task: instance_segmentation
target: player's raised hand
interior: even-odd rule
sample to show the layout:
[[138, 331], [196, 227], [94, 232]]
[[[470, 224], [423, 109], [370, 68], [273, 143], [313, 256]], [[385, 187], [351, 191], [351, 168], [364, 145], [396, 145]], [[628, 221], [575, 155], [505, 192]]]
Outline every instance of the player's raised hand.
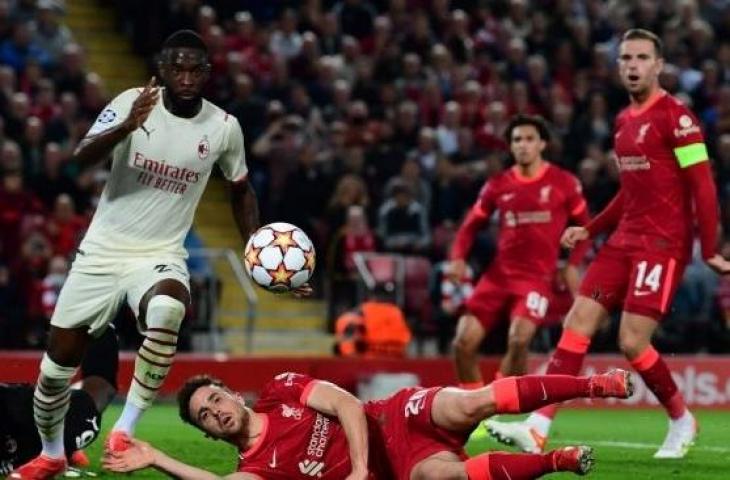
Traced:
[[707, 259], [706, 264], [713, 270], [717, 273], [721, 275], [725, 275], [730, 274], [730, 261], [726, 259], [720, 254], [715, 254], [714, 256]]
[[589, 234], [588, 230], [584, 227], [578, 226], [571, 226], [566, 229], [562, 235], [561, 240], [561, 245], [566, 248], [573, 249], [578, 242], [585, 240], [589, 238]]
[[155, 458], [155, 449], [148, 443], [135, 439], [131, 439], [131, 444], [125, 451], [119, 452], [105, 451], [102, 461], [103, 468], [115, 472], [130, 472], [149, 467], [154, 464]]
[[142, 126], [148, 117], [158, 100], [159, 94], [159, 89], [156, 85], [156, 77], [153, 76], [146, 86], [133, 103], [129, 114], [124, 122], [129, 131], [133, 131]]

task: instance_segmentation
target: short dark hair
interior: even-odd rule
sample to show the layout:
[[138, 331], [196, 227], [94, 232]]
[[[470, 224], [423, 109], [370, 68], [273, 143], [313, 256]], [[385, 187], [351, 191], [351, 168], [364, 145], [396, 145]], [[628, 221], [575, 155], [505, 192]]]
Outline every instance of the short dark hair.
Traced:
[[205, 386], [215, 386], [225, 388], [223, 381], [215, 377], [208, 375], [197, 375], [188, 379], [179, 391], [177, 395], [177, 400], [179, 408], [179, 415], [183, 422], [193, 425], [200, 428], [195, 422], [191, 416], [189, 407], [191, 398], [198, 389]]
[[179, 30], [173, 33], [163, 42], [162, 51], [174, 48], [189, 48], [203, 51], [207, 56], [208, 50], [207, 45], [199, 34], [192, 30], [186, 29], [182, 30]]
[[657, 57], [662, 59], [663, 55], [663, 43], [659, 36], [649, 30], [637, 28], [627, 30], [623, 35], [621, 42], [622, 43], [629, 40], [647, 40], [653, 43]]
[[514, 129], [520, 126], [532, 126], [537, 130], [540, 137], [543, 141], [548, 142], [550, 141], [551, 134], [546, 121], [540, 116], [536, 115], [518, 114], [512, 118], [508, 125], [505, 133], [505, 137], [508, 144], [511, 143], [511, 137]]

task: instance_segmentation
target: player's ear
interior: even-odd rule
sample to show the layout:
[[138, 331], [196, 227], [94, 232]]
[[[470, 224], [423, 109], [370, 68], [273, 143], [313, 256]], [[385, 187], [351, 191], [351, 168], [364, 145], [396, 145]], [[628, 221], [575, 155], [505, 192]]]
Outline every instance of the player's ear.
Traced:
[[661, 57], [660, 56], [657, 60], [657, 71], [660, 75], [664, 69], [665, 63], [663, 58]]

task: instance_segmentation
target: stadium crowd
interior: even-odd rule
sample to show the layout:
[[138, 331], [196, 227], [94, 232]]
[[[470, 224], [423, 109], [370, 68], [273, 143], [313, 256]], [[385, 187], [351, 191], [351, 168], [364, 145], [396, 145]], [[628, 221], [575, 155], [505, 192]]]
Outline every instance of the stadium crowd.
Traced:
[[[611, 153], [613, 117], [628, 101], [616, 74], [615, 63], [620, 34], [629, 27], [644, 27], [658, 33], [665, 43], [664, 88], [686, 101], [702, 120], [718, 182], [724, 231], [730, 232], [730, 2], [722, 0], [623, 1], [611, 0], [319, 0], [267, 2], [244, 0], [238, 2], [186, 0], [154, 2], [118, 0], [119, 28], [130, 36], [137, 51], [150, 59], [168, 33], [184, 27], [194, 29], [206, 39], [212, 60], [212, 76], [205, 96], [238, 118], [245, 134], [251, 180], [259, 196], [263, 221], [288, 220], [311, 234], [318, 248], [326, 290], [341, 295], [355, 279], [354, 251], [382, 251], [424, 256], [436, 263], [444, 260], [456, 227], [486, 179], [509, 163], [504, 130], [512, 114], [540, 114], [550, 121], [553, 135], [547, 158], [579, 175], [592, 213], [598, 212], [616, 192], [618, 175]], [[68, 160], [76, 144], [108, 99], [101, 77], [86, 68], [84, 51], [63, 24], [63, 3], [57, 0], [0, 0], [0, 173], [0, 349], [38, 346], [75, 246], [87, 224], [106, 177], [105, 170], [78, 171]], [[677, 351], [726, 351], [730, 346], [730, 281], [717, 279], [699, 259], [689, 267], [658, 345]], [[473, 267], [483, 267], [494, 239], [485, 234]], [[723, 252], [730, 257], [730, 238], [724, 238]]]

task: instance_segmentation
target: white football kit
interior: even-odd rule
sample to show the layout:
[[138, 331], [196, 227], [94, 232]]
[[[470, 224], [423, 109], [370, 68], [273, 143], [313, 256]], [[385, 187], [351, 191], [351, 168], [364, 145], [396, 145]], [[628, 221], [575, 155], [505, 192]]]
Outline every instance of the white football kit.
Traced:
[[[189, 288], [189, 277], [185, 261], [187, 253], [183, 247], [183, 241], [193, 221], [194, 213], [216, 162], [227, 179], [235, 182], [245, 179], [247, 172], [242, 131], [237, 119], [204, 99], [199, 113], [193, 118], [183, 118], [172, 115], [164, 106], [161, 88], [158, 102], [143, 125], [113, 148], [111, 172], [90, 226], [82, 241], [68, 277], [62, 289], [51, 321], [52, 325], [67, 328], [88, 326], [92, 336], [101, 333], [116, 314], [125, 298], [137, 316], [140, 299], [155, 283], [167, 278], [178, 280]], [[87, 134], [93, 136], [118, 125], [125, 120], [142, 89], [130, 89], [117, 96], [99, 115]]]

